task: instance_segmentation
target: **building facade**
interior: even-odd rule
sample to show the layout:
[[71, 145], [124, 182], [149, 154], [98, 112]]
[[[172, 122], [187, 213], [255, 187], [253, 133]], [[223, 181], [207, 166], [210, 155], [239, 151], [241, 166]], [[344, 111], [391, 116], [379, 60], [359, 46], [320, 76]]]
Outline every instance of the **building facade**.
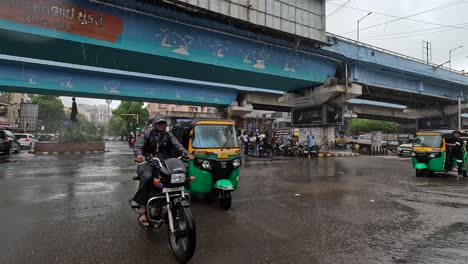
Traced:
[[87, 120], [95, 124], [107, 124], [109, 120], [109, 119], [112, 115], [112, 113], [108, 107], [108, 105], [93, 105], [81, 104], [77, 104], [78, 112], [79, 113], [85, 116]]
[[217, 108], [211, 107], [190, 106], [182, 105], [169, 104], [153, 103], [148, 103], [147, 107], [150, 117], [153, 117], [158, 112], [166, 116], [169, 125], [174, 122], [181, 119], [209, 118], [219, 118], [224, 116], [224, 112], [219, 112]]
[[27, 94], [13, 93], [0, 92], [0, 126], [8, 128], [14, 130], [19, 128], [20, 116], [20, 109], [22, 103], [31, 103], [31, 96]]

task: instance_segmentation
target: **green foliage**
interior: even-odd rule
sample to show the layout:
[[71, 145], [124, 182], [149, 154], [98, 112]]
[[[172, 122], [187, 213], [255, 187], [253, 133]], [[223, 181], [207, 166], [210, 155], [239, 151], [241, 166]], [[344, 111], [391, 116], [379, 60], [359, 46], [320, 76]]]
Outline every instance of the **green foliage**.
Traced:
[[37, 95], [32, 98], [32, 103], [39, 104], [39, 112], [38, 119], [42, 121], [42, 123], [45, 127], [45, 131], [49, 133], [54, 133], [60, 129], [60, 120], [67, 119], [66, 115], [64, 111], [64, 106], [60, 99], [56, 96], [42, 95]]
[[102, 136], [98, 134], [87, 134], [83, 132], [78, 130], [73, 130], [71, 129], [64, 133], [62, 138], [62, 142], [76, 142], [95, 141], [100, 141], [102, 140]]
[[126, 121], [120, 117], [118, 116], [112, 116], [109, 123], [109, 134], [113, 136], [126, 136], [128, 135], [128, 131]]
[[82, 114], [78, 113], [77, 118], [77, 120], [80, 126], [80, 130], [85, 134], [90, 135], [94, 135], [98, 133], [98, 130], [95, 123], [91, 122]]
[[[113, 115], [110, 121], [109, 127], [111, 135], [120, 136], [128, 136], [131, 132], [135, 132], [136, 127], [144, 127], [146, 122], [149, 118], [149, 114], [146, 108], [142, 107], [145, 105], [141, 102], [122, 102], [117, 109], [113, 110]], [[124, 114], [138, 114], [138, 124], [135, 117], [131, 116], [127, 116]]]
[[381, 131], [385, 133], [398, 133], [400, 132], [400, 128], [398, 124], [394, 122], [375, 120], [357, 118], [350, 120], [349, 126], [349, 130], [347, 131], [353, 135], [357, 135], [361, 133], [365, 133], [375, 131]]

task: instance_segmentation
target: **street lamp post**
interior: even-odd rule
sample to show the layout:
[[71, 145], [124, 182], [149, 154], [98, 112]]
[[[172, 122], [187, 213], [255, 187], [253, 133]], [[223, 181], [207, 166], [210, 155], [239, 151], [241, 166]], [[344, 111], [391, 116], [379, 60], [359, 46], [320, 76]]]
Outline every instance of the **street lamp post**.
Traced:
[[452, 52], [458, 49], [463, 48], [463, 45], [460, 46], [451, 50], [449, 50], [449, 69], [451, 69], [451, 63], [452, 61], [451, 56]]
[[458, 98], [458, 130], [461, 131], [462, 129], [462, 123], [461, 118], [462, 120], [461, 113], [461, 100], [463, 95], [463, 91], [461, 91]]
[[360, 25], [360, 21], [364, 19], [372, 14], [372, 12], [369, 12], [369, 13], [357, 21], [357, 41], [359, 42], [360, 39], [359, 38]]
[[[136, 119], [136, 125], [139, 125], [139, 115], [137, 114], [122, 114], [122, 116], [131, 116]], [[135, 132], [135, 136], [137, 136], [136, 130]]]
[[109, 137], [109, 130], [110, 114], [110, 103], [113, 101], [108, 99], [107, 98], [106, 103], [108, 106], [107, 121], [107, 137]]

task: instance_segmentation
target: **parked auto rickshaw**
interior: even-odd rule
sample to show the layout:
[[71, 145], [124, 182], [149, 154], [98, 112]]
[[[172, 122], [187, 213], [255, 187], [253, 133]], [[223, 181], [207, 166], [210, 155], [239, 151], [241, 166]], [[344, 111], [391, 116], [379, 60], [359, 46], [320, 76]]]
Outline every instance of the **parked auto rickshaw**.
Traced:
[[237, 188], [241, 163], [239, 146], [234, 122], [229, 120], [219, 119], [198, 119], [193, 121], [176, 122], [171, 130], [172, 132], [190, 153], [194, 156], [194, 160], [189, 162], [188, 169], [189, 176], [194, 176], [195, 180], [190, 183], [190, 192], [193, 194], [212, 194], [216, 195], [222, 209], [226, 210], [231, 207], [231, 193]]
[[[446, 159], [448, 150], [446, 144], [446, 139], [450, 138], [453, 131], [442, 131], [420, 132], [416, 133], [411, 154], [413, 167], [416, 171], [416, 177], [421, 177], [430, 176], [434, 174], [444, 174], [446, 167], [453, 168], [451, 167], [457, 166], [456, 160], [452, 158], [450, 161]], [[462, 164], [463, 168], [463, 174], [466, 175], [466, 164], [468, 157], [468, 152], [465, 151]], [[462, 133], [461, 137], [464, 141], [463, 147], [466, 151], [466, 140], [468, 138], [466, 133]], [[447, 162], [451, 166], [446, 166]]]

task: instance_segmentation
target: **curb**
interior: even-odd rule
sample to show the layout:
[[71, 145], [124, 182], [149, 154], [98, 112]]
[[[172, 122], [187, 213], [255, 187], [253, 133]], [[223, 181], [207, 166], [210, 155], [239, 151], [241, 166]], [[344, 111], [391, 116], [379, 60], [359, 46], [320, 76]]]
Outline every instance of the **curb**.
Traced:
[[54, 152], [51, 151], [47, 152], [29, 152], [30, 154], [45, 155], [62, 155], [79, 154], [77, 155], [84, 154], [101, 154], [106, 152], [104, 151], [85, 151], [63, 152]]
[[360, 156], [360, 154], [356, 153], [341, 153], [337, 154], [329, 153], [319, 153], [318, 156], [319, 158], [323, 158], [340, 157], [347, 157]]

